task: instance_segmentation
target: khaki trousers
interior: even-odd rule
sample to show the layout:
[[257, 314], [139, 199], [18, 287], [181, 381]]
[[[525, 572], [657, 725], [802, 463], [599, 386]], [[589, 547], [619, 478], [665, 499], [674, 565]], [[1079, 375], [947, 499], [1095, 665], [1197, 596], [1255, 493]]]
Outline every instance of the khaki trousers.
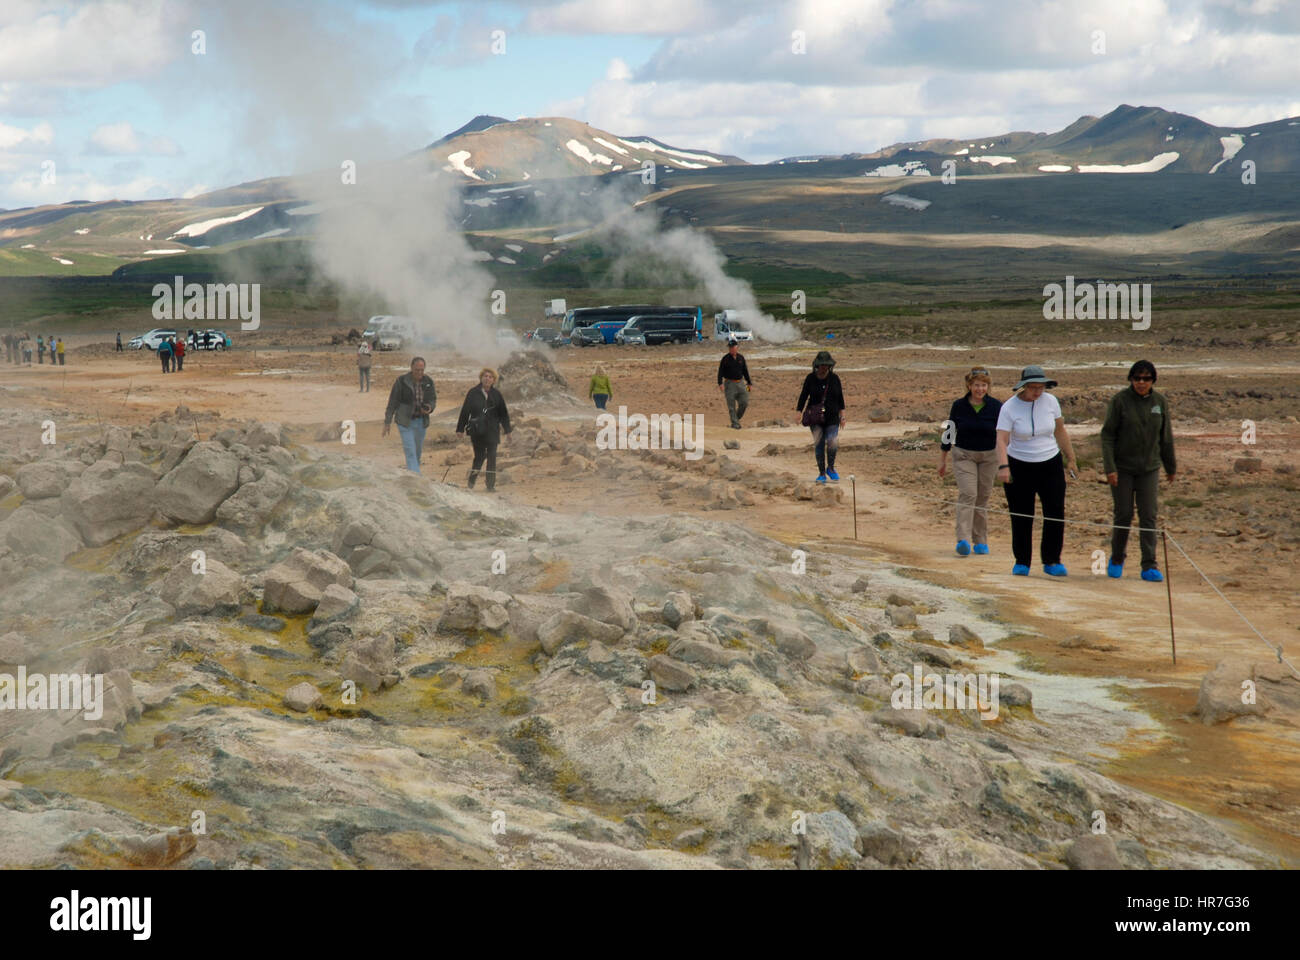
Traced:
[[958, 505], [956, 509], [956, 527], [957, 539], [979, 544], [987, 544], [987, 508], [997, 472], [996, 450], [980, 451], [967, 450], [954, 446], [952, 450], [953, 469], [958, 491]]

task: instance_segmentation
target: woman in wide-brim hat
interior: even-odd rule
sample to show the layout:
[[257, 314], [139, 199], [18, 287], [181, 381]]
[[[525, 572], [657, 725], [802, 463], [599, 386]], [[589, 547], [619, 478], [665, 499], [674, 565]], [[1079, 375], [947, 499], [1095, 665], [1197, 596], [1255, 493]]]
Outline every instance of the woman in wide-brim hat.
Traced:
[[1063, 544], [1066, 486], [1066, 466], [1074, 475], [1076, 462], [1058, 401], [1046, 390], [1058, 384], [1047, 377], [1039, 365], [1031, 365], [1024, 368], [1014, 389], [1016, 394], [1003, 404], [996, 424], [998, 477], [1002, 482], [1011, 517], [1012, 546], [1015, 562], [1012, 572], [1016, 575], [1028, 575], [1033, 553], [1033, 517], [1036, 498], [1041, 501], [1044, 520], [1040, 546], [1040, 557], [1046, 573], [1052, 576], [1066, 576], [1068, 572], [1060, 560]]
[[839, 477], [835, 470], [839, 429], [845, 425], [845, 404], [840, 379], [831, 371], [836, 363], [829, 352], [820, 350], [813, 362], [813, 372], [806, 376], [796, 407], [796, 411], [802, 411], [802, 423], [811, 429], [815, 447], [815, 454], [819, 471], [816, 483], [838, 482]]

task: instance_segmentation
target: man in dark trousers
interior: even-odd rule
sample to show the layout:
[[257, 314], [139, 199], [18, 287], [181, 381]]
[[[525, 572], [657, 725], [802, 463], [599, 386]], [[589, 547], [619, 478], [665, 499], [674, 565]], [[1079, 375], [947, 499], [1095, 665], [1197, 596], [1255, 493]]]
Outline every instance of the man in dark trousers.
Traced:
[[123, 352], [123, 346], [120, 331], [116, 335], [116, 352]]
[[1156, 533], [1159, 468], [1163, 464], [1169, 480], [1175, 479], [1176, 464], [1169, 406], [1166, 397], [1154, 390], [1157, 370], [1148, 360], [1138, 360], [1128, 372], [1129, 387], [1112, 397], [1101, 432], [1101, 444], [1107, 480], [1112, 489], [1114, 504], [1111, 552], [1107, 574], [1112, 578], [1122, 577], [1135, 499], [1140, 527], [1141, 579], [1161, 583], [1164, 578], [1158, 568], [1156, 557]]
[[748, 393], [753, 386], [744, 356], [738, 352], [738, 342], [732, 338], [728, 344], [728, 352], [721, 358], [717, 376], [718, 389], [724, 393], [730, 419], [730, 426], [735, 429], [741, 429], [740, 421], [748, 405]]

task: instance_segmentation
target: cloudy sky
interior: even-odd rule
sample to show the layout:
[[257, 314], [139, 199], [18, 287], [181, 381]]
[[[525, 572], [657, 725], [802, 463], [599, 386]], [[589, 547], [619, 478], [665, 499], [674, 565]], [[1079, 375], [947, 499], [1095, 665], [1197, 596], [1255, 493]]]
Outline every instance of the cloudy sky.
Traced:
[[1161, 106], [1230, 127], [1300, 115], [1300, 3], [1295, 0], [534, 0], [466, 3], [361, 0], [1, 0], [0, 5], [0, 209], [74, 200], [141, 199], [191, 195], [244, 181], [399, 154], [428, 143], [478, 114], [572, 117], [625, 136], [648, 134], [679, 146], [732, 153], [754, 162], [801, 154], [869, 151], [897, 141], [934, 137], [975, 138], [1016, 130], [1056, 131], [1083, 114], [1101, 115], [1121, 103]]

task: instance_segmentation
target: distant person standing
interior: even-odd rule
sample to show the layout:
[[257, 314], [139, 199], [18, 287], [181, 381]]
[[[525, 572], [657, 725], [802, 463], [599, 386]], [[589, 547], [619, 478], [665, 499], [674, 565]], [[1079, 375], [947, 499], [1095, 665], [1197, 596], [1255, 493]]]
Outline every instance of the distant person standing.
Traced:
[[43, 366], [45, 349], [45, 343], [43, 337], [37, 336], [37, 350], [38, 364]]
[[752, 387], [752, 383], [745, 359], [738, 351], [738, 342], [732, 338], [728, 344], [728, 351], [720, 360], [717, 377], [718, 387], [724, 394], [730, 420], [730, 426], [735, 429], [741, 429], [740, 421], [748, 405], [748, 394]]
[[159, 342], [157, 352], [162, 368], [164, 374], [170, 372], [170, 367], [172, 356], [172, 346], [169, 338], [164, 337]]
[[948, 418], [955, 429], [954, 442], [940, 444], [939, 477], [945, 476], [950, 448], [952, 452], [953, 470], [958, 490], [958, 505], [956, 511], [956, 553], [963, 557], [973, 553], [988, 555], [987, 520], [988, 502], [997, 472], [996, 427], [1002, 403], [988, 394], [992, 381], [987, 368], [975, 367], [965, 376], [966, 394], [952, 403]]
[[605, 410], [607, 401], [612, 397], [612, 389], [608, 375], [603, 365], [598, 364], [595, 368], [589, 384], [589, 397], [593, 399], [597, 409]]
[[13, 337], [9, 334], [5, 334], [3, 340], [6, 351], [6, 361], [12, 364], [14, 361], [14, 350]]
[[1156, 535], [1159, 469], [1162, 463], [1171, 482], [1175, 479], [1176, 466], [1170, 413], [1167, 398], [1153, 388], [1157, 377], [1155, 366], [1147, 360], [1138, 360], [1127, 373], [1130, 386], [1111, 399], [1100, 436], [1105, 472], [1114, 497], [1113, 525], [1108, 573], [1111, 578], [1122, 577], [1135, 500], [1140, 523], [1141, 579], [1154, 582], [1164, 581], [1156, 560]]
[[436, 395], [433, 381], [424, 373], [426, 364], [423, 357], [415, 357], [411, 363], [410, 371], [398, 377], [390, 391], [382, 436], [388, 436], [392, 422], [396, 419], [406, 461], [406, 468], [419, 474], [423, 440], [429, 424], [429, 415], [436, 407]]
[[363, 340], [358, 347], [356, 360], [358, 369], [360, 387], [359, 392], [369, 392], [372, 361], [372, 351], [368, 343]]
[[815, 445], [815, 455], [819, 471], [816, 483], [838, 482], [840, 478], [834, 468], [838, 445], [838, 432], [845, 424], [845, 404], [840, 379], [831, 370], [836, 363], [829, 352], [820, 350], [813, 362], [813, 372], [806, 376], [796, 407], [796, 411], [802, 411], [801, 424], [810, 427]]
[[120, 331], [118, 331], [116, 335], [116, 352], [123, 352], [123, 346]]
[[57, 354], [59, 365], [65, 365], [65, 348], [61, 336], [57, 341]]
[[183, 363], [186, 349], [184, 339], [176, 339], [173, 344], [174, 364], [174, 369], [178, 372], [183, 371]]
[[480, 372], [479, 383], [470, 389], [464, 401], [457, 422], [456, 433], [467, 433], [472, 442], [474, 458], [466, 483], [470, 489], [474, 487], [480, 471], [486, 462], [486, 492], [494, 492], [497, 478], [496, 463], [497, 448], [500, 441], [500, 429], [504, 428], [507, 437], [512, 431], [506, 402], [495, 386], [497, 375], [491, 368], [483, 368]]
[[29, 335], [25, 334], [22, 344], [26, 365], [32, 365], [32, 357], [33, 349]]
[[997, 440], [998, 479], [1002, 481], [1011, 519], [1014, 575], [1028, 576], [1032, 559], [1035, 498], [1041, 500], [1044, 520], [1039, 555], [1049, 576], [1065, 576], [1069, 573], [1060, 560], [1063, 545], [1066, 490], [1066, 465], [1072, 475], [1077, 465], [1058, 401], [1046, 389], [1057, 385], [1057, 381], [1049, 380], [1040, 366], [1032, 365], [1024, 368], [1015, 389], [1016, 394], [1003, 403], [996, 426]]
[[48, 338], [48, 349], [51, 365], [55, 365], [57, 361], [56, 358], [56, 350], [55, 337], [51, 334]]

